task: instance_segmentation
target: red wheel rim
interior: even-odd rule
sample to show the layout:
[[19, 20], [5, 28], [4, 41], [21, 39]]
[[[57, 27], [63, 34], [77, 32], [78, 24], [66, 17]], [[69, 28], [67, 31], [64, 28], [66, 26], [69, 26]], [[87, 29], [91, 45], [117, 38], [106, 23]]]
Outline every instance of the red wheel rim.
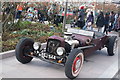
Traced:
[[80, 70], [80, 69], [82, 62], [82, 55], [81, 57], [80, 55], [76, 57], [73, 63], [72, 70], [74, 74], [77, 74]]

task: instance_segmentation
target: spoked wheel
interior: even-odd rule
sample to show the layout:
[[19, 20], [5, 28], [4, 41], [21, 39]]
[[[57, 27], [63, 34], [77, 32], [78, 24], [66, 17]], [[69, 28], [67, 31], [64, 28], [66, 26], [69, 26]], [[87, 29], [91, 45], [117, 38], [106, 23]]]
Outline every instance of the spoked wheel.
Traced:
[[81, 50], [75, 49], [69, 54], [67, 61], [65, 65], [65, 73], [68, 78], [72, 79], [76, 78], [79, 74], [83, 64], [84, 59], [83, 52]]
[[32, 48], [34, 41], [32, 39], [26, 38], [22, 38], [24, 39], [21, 39], [19, 43], [17, 45], [15, 51], [16, 57], [18, 61], [24, 64], [29, 63], [32, 59], [33, 58], [27, 55], [33, 50], [33, 46]]

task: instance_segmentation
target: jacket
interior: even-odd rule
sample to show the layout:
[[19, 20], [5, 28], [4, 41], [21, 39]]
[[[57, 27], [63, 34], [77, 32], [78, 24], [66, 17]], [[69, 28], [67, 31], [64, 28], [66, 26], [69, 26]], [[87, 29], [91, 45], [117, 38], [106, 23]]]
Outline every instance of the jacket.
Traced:
[[96, 23], [97, 27], [103, 27], [104, 26], [104, 22], [105, 22], [104, 16], [100, 15], [97, 17], [97, 19]]

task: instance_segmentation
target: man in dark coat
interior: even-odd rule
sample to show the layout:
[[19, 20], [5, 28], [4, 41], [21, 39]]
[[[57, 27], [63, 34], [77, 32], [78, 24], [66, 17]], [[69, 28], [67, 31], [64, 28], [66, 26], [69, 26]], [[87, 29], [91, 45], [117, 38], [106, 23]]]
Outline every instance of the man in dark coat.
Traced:
[[113, 26], [115, 19], [115, 15], [113, 11], [110, 13], [110, 19], [109, 28], [109, 32], [112, 31]]
[[80, 7], [82, 8], [80, 10], [78, 16], [77, 26], [81, 28], [82, 29], [85, 24], [85, 14], [84, 7]]
[[98, 28], [98, 32], [102, 32], [102, 29], [104, 25], [104, 17], [103, 12], [100, 12], [97, 18], [96, 24]]
[[107, 34], [109, 25], [109, 13], [106, 13], [105, 16], [104, 21], [105, 19], [104, 23], [105, 21], [104, 25], [105, 24], [104, 32], [102, 32]]
[[44, 20], [43, 21], [44, 15], [41, 11], [42, 10], [38, 10], [38, 18], [40, 23], [41, 21], [41, 24]]

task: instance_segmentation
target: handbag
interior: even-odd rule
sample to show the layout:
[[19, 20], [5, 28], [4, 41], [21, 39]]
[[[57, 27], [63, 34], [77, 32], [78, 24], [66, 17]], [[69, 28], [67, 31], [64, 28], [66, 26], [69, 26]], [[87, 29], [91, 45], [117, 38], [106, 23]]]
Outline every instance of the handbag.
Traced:
[[92, 22], [88, 22], [88, 26], [91, 26], [92, 24]]

